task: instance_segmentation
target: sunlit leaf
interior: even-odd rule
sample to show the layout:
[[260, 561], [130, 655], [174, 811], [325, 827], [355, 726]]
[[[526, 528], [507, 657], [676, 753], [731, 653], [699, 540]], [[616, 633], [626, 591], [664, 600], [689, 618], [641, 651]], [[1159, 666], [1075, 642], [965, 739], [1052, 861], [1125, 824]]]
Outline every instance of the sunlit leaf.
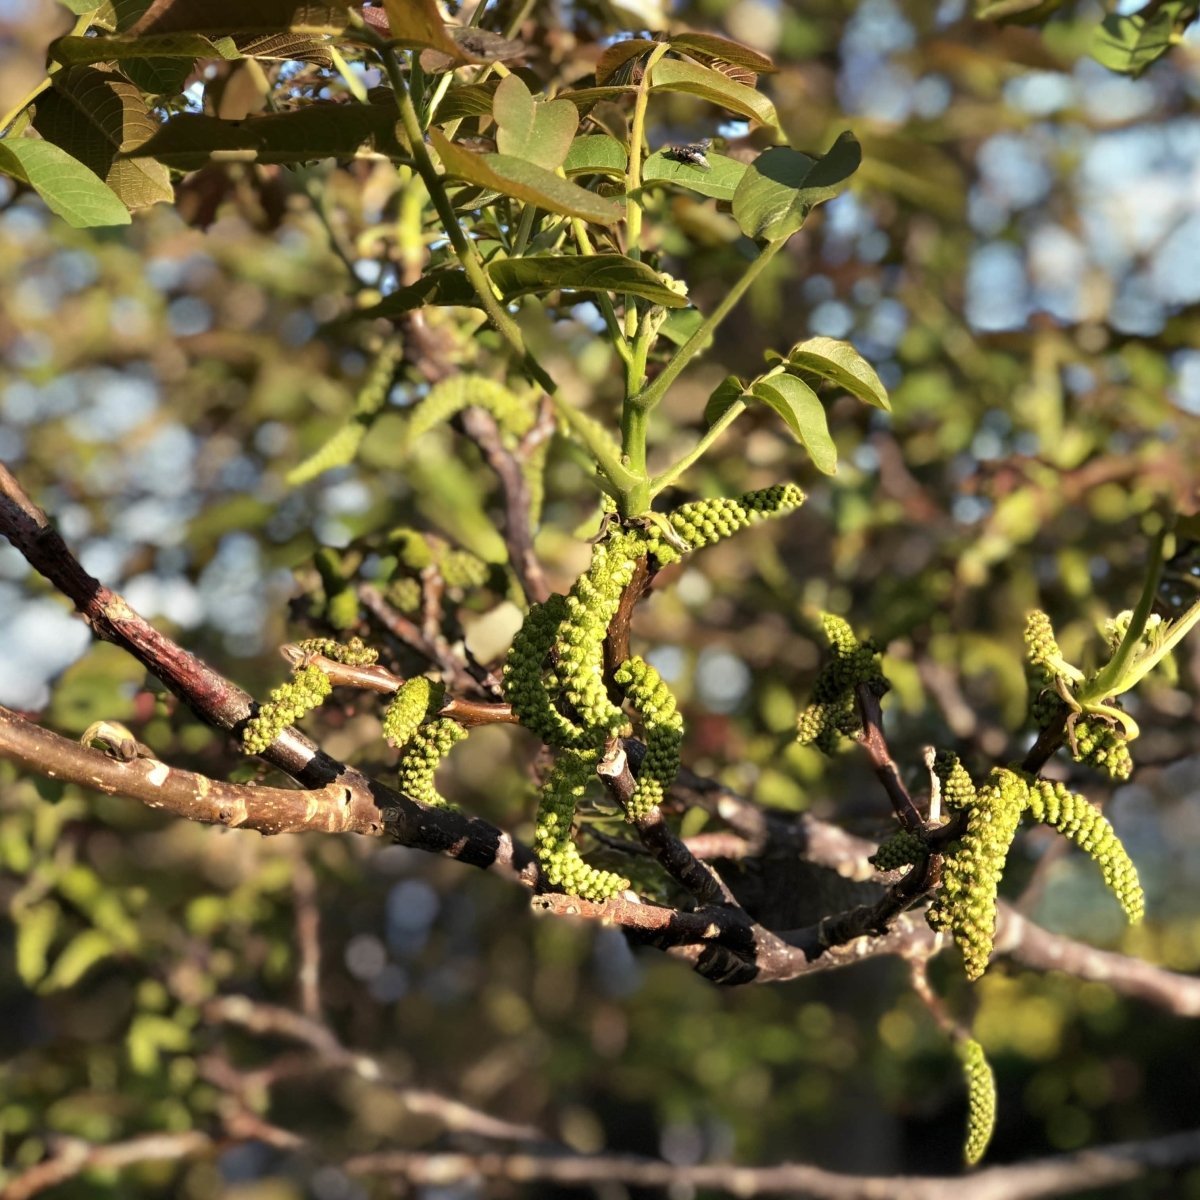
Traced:
[[511, 74], [501, 82], [494, 95], [493, 113], [497, 126], [497, 149], [500, 154], [522, 159], [551, 171], [562, 165], [578, 127], [579, 115], [575, 106], [564, 100], [546, 102], [535, 100], [523, 81], [516, 74]]
[[836, 447], [829, 432], [827, 416], [819, 397], [807, 384], [793, 376], [782, 374], [756, 381], [752, 386], [749, 395], [770, 407], [782, 418], [798, 441], [804, 445], [816, 469], [827, 475], [835, 474], [837, 469], [837, 456]]
[[707, 171], [698, 166], [681, 161], [666, 151], [660, 150], [648, 157], [643, 166], [643, 183], [671, 183], [719, 200], [731, 201], [746, 170], [746, 164], [722, 155], [709, 152], [706, 158], [711, 167]]
[[738, 83], [717, 70], [693, 62], [663, 58], [653, 69], [652, 91], [681, 92], [698, 96], [710, 102], [768, 127], [778, 128], [778, 119], [774, 106], [768, 98], [754, 88]]
[[612, 81], [614, 76], [619, 76], [617, 82], [627, 83], [628, 79], [620, 71], [634, 59], [648, 55], [658, 43], [648, 39], [633, 38], [615, 42], [604, 50], [596, 64], [596, 83], [602, 86]]
[[0, 171], [31, 185], [50, 209], [72, 226], [79, 227], [109, 226], [130, 223], [130, 214], [118, 196], [92, 171], [59, 147], [45, 140], [21, 137], [0, 140]]
[[451, 36], [433, 0], [384, 0], [384, 5], [393, 39], [403, 45], [426, 47], [436, 50], [454, 62], [477, 61], [463, 51]]
[[789, 236], [801, 227], [813, 207], [834, 197], [844, 190], [861, 161], [861, 149], [855, 136], [847, 131], [840, 135], [826, 156], [815, 158], [784, 147], [769, 148], [749, 165], [733, 198], [733, 215], [746, 236], [776, 240]]
[[567, 174], [604, 174], [618, 176], [623, 175], [628, 165], [628, 155], [626, 147], [608, 134], [583, 136], [575, 138], [562, 165]]
[[668, 308], [686, 307], [687, 299], [665, 285], [656, 272], [644, 263], [616, 254], [599, 254], [590, 256], [565, 257], [548, 255], [501, 260], [488, 265], [488, 274], [507, 300], [529, 293], [540, 294], [558, 289], [575, 291], [624, 293], [638, 296]]
[[536, 205], [549, 211], [582, 218], [601, 224], [614, 224], [622, 218], [624, 211], [621, 205], [581, 188], [534, 164], [502, 154], [479, 155], [449, 141], [440, 130], [433, 128], [430, 132], [430, 139], [440, 158], [447, 174]]
[[[849, 343], [826, 337], [813, 337], [794, 346], [782, 360], [789, 370], [810, 374], [833, 382], [857, 398], [874, 407], [890, 411], [890, 403], [887, 392], [875, 371], [862, 355]], [[774, 359], [780, 357], [772, 354], [767, 357]]]
[[275, 34], [284, 31], [299, 33], [335, 35], [345, 32], [349, 25], [349, 4], [326, 5], [295, 0], [254, 0], [253, 4], [242, 0], [156, 0], [128, 30], [130, 35], [185, 33], [224, 35], [239, 33]]
[[1186, 26], [1196, 19], [1198, 7], [1194, 0], [1170, 0], [1165, 4], [1147, 7], [1143, 12], [1126, 15], [1113, 13], [1106, 16], [1096, 31], [1091, 49], [1092, 56], [1104, 66], [1116, 72], [1137, 76], [1168, 51], [1181, 35]]
[[757, 74], [773, 73], [778, 70], [769, 57], [743, 44], [718, 36], [706, 33], [686, 32], [671, 35], [670, 42], [672, 49], [702, 57], [715, 59], [747, 69]]

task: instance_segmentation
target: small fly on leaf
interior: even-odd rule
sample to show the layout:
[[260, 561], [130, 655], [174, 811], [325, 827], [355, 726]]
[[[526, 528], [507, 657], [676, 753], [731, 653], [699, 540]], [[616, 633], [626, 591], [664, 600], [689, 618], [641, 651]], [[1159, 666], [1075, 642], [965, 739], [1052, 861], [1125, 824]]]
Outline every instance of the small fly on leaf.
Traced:
[[678, 162], [695, 166], [707, 172], [712, 169], [706, 155], [712, 144], [712, 138], [703, 138], [696, 142], [683, 145], [670, 145], [664, 149], [664, 154]]

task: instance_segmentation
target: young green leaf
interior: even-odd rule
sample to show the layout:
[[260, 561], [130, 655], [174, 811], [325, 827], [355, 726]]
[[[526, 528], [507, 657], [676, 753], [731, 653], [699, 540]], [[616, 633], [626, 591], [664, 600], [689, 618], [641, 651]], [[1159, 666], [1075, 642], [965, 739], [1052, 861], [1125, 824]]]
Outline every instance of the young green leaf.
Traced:
[[703, 416], [704, 425], [710, 429], [734, 404], [745, 401], [745, 385], [739, 377], [730, 374], [712, 392], [706, 404]]
[[447, 174], [536, 205], [548, 211], [582, 218], [599, 224], [610, 225], [622, 219], [624, 212], [622, 205], [579, 187], [532, 163], [502, 154], [479, 155], [453, 143], [438, 129], [430, 128], [429, 136]]
[[618, 254], [598, 254], [587, 256], [563, 257], [552, 255], [541, 255], [495, 261], [487, 266], [487, 274], [499, 288], [506, 302], [528, 293], [544, 294], [556, 290], [624, 293], [638, 296], [666, 308], [681, 308], [687, 306], [687, 299], [664, 284], [657, 273], [644, 263]]
[[0, 171], [33, 186], [49, 208], [69, 224], [77, 228], [128, 224], [131, 220], [129, 212], [116, 194], [92, 171], [59, 147], [45, 140], [21, 137], [0, 140]]
[[825, 410], [818, 396], [808, 385], [794, 376], [780, 374], [756, 381], [751, 387], [749, 395], [766, 404], [781, 416], [798, 441], [804, 445], [815, 466], [824, 474], [833, 475], [837, 469], [837, 450], [829, 431]]
[[772, 129], [778, 129], [778, 118], [772, 102], [756, 89], [734, 81], [720, 71], [688, 61], [664, 59], [654, 65], [651, 90], [677, 92], [692, 94]]
[[[890, 402], [885, 388], [875, 371], [862, 355], [849, 343], [826, 337], [815, 337], [794, 345], [782, 361], [788, 369], [830, 380], [857, 398], [874, 407], [890, 412]], [[768, 354], [768, 358], [775, 359], [778, 355]]]
[[706, 158], [710, 165], [709, 170], [679, 160], [663, 149], [648, 157], [643, 166], [643, 179], [646, 184], [670, 183], [718, 200], [731, 201], [747, 169], [746, 164], [719, 154], [707, 153]]
[[813, 207], [834, 197], [844, 190], [851, 176], [861, 163], [861, 147], [853, 134], [848, 131], [841, 134], [827, 154], [817, 158], [783, 147], [770, 148], [749, 165], [733, 199], [733, 215], [746, 236], [774, 241], [790, 236], [801, 227]]
[[523, 81], [516, 74], [510, 74], [500, 84], [495, 93], [492, 110], [497, 126], [497, 148], [500, 154], [526, 160], [549, 171], [553, 171], [562, 164], [566, 157], [579, 124], [579, 115], [575, 106], [564, 100], [536, 101]]
[[627, 149], [611, 135], [603, 134], [583, 136], [575, 138], [562, 165], [567, 175], [598, 174], [624, 176], [628, 161]]
[[1194, 0], [1169, 0], [1169, 2], [1128, 15], [1113, 13], [1106, 16], [1095, 32], [1090, 54], [1111, 71], [1137, 76], [1168, 51], [1189, 24], [1196, 19], [1198, 7]]

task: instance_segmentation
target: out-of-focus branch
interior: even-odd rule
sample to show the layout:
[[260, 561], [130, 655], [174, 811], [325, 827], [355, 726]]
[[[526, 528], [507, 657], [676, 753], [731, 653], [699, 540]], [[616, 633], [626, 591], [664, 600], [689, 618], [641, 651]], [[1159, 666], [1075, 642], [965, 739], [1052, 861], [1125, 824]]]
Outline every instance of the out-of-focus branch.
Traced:
[[582, 1186], [606, 1183], [648, 1188], [710, 1189], [744, 1197], [785, 1194], [806, 1196], [818, 1200], [1033, 1200], [1118, 1185], [1157, 1170], [1176, 1170], [1200, 1161], [1200, 1130], [1160, 1138], [1124, 1143], [978, 1171], [966, 1177], [852, 1176], [798, 1163], [756, 1168], [724, 1164], [681, 1165], [623, 1155], [531, 1154], [441, 1154], [393, 1152], [360, 1155], [343, 1164], [349, 1175], [393, 1175], [414, 1184], [446, 1185], [495, 1179], [520, 1184], [543, 1182]]

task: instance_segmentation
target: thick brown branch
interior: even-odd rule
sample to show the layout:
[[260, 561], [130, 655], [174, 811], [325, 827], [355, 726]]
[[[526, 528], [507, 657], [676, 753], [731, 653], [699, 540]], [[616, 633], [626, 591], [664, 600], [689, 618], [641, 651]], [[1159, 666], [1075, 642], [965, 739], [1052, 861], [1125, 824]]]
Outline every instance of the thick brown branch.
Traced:
[[442, 1154], [387, 1152], [357, 1156], [343, 1165], [350, 1175], [394, 1175], [416, 1184], [446, 1185], [499, 1178], [517, 1184], [544, 1182], [581, 1186], [609, 1183], [645, 1188], [712, 1189], [742, 1197], [788, 1194], [823, 1200], [1033, 1200], [1111, 1186], [1139, 1178], [1153, 1170], [1177, 1170], [1200, 1160], [1200, 1130], [1160, 1138], [1124, 1143], [1008, 1166], [991, 1167], [966, 1177], [894, 1177], [845, 1175], [802, 1164], [750, 1167], [722, 1164], [679, 1165], [633, 1156], [556, 1154]]
[[866, 751], [877, 776], [888, 795], [896, 815], [905, 829], [918, 833], [923, 828], [924, 822], [911, 797], [892, 758], [882, 727], [882, 715], [880, 698], [869, 684], [861, 684], [856, 689], [856, 697], [863, 729], [857, 739]]

